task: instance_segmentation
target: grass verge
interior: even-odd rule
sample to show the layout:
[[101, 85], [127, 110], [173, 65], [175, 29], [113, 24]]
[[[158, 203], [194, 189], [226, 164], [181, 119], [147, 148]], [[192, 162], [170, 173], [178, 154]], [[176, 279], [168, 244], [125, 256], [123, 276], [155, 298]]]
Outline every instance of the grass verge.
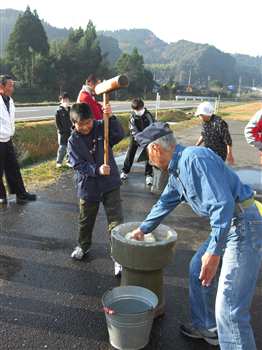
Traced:
[[239, 105], [234, 106], [234, 105], [229, 106], [221, 107], [218, 114], [225, 119], [228, 119], [242, 121], [249, 121], [251, 117], [255, 114], [255, 112], [262, 108], [262, 103], [258, 102], [249, 102], [251, 103], [247, 103]]

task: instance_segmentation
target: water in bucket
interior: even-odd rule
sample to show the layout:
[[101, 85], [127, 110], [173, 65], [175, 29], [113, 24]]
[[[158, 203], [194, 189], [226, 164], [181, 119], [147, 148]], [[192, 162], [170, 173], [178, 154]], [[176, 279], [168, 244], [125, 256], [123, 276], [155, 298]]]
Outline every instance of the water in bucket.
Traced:
[[112, 309], [114, 313], [127, 314], [134, 314], [148, 311], [148, 310], [152, 309], [152, 306], [144, 301], [138, 300], [131, 298], [124, 298], [126, 299], [121, 299], [112, 303], [109, 307], [109, 309]]

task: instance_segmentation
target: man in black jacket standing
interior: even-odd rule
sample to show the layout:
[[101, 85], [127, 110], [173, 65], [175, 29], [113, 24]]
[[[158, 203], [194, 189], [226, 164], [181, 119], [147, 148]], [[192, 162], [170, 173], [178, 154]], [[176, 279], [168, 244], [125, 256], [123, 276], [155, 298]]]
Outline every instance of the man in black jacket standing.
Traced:
[[60, 104], [56, 112], [55, 119], [56, 126], [57, 128], [58, 138], [58, 142], [59, 148], [58, 146], [57, 156], [56, 167], [59, 168], [61, 167], [65, 156], [67, 152], [67, 143], [71, 133], [72, 124], [70, 118], [70, 103], [69, 96], [65, 91], [60, 97]]
[[[125, 158], [124, 165], [121, 172], [121, 180], [126, 180], [133, 164], [136, 152], [138, 148], [138, 145], [135, 139], [136, 134], [142, 131], [154, 121], [154, 119], [150, 112], [144, 107], [144, 101], [140, 98], [134, 98], [131, 105], [133, 111], [130, 117], [129, 123], [130, 135], [130, 141], [127, 153]], [[147, 160], [146, 162], [145, 169], [146, 185], [151, 186], [153, 183], [153, 169]]]

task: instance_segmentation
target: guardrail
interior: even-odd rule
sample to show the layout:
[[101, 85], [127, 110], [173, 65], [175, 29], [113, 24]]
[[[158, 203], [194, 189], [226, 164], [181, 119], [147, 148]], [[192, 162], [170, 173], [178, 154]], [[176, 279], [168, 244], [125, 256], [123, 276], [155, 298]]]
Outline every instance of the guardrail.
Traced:
[[217, 99], [216, 97], [204, 96], [190, 96], [184, 95], [186, 96], [181, 95], [177, 95], [175, 99], [176, 99], [176, 101], [182, 100], [187, 101], [206, 101], [204, 100], [211, 101], [216, 101]]

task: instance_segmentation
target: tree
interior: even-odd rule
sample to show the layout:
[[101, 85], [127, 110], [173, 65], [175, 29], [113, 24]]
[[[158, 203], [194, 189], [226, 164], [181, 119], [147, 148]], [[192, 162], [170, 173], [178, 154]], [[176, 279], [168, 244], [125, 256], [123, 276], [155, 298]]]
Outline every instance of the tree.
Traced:
[[12, 66], [12, 71], [15, 75], [17, 79], [29, 86], [33, 85], [33, 72], [36, 55], [47, 56], [49, 51], [49, 47], [46, 34], [36, 11], [32, 12], [28, 6], [23, 15], [19, 16], [17, 20], [13, 31], [10, 35], [6, 51], [6, 56], [7, 60]]
[[109, 70], [104, 62], [94, 24], [90, 21], [89, 21], [85, 30], [79, 28], [75, 30], [71, 29], [68, 39], [61, 43], [56, 43], [52, 45], [51, 50], [52, 55], [55, 57], [55, 68], [58, 87], [60, 91], [65, 90], [69, 92], [72, 96], [76, 96], [81, 86], [89, 74], [93, 73], [102, 78], [108, 76]]
[[143, 96], [144, 92], [148, 90], [152, 91], [153, 85], [153, 77], [151, 73], [145, 70], [144, 65], [143, 56], [139, 54], [138, 50], [135, 47], [131, 54], [124, 53], [118, 60], [116, 64], [116, 70], [118, 74], [127, 74], [129, 81], [128, 93], [132, 96], [136, 96], [139, 95]]

